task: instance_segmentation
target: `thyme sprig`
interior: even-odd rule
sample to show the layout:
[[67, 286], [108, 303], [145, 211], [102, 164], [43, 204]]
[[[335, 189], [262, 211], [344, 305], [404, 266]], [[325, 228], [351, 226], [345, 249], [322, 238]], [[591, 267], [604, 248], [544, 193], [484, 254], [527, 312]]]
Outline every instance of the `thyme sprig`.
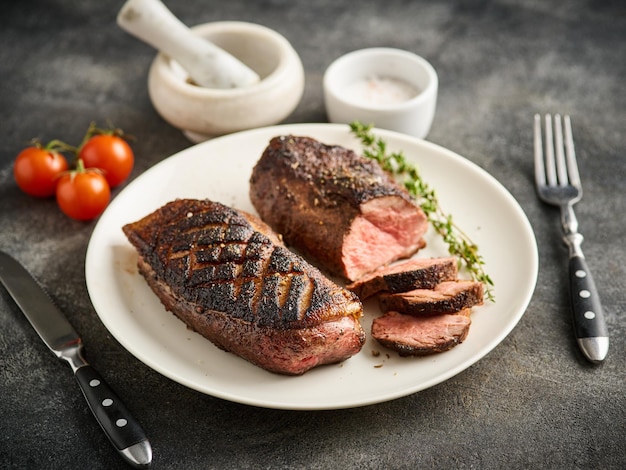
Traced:
[[450, 254], [458, 257], [461, 265], [465, 267], [474, 280], [482, 282], [485, 287], [485, 297], [491, 301], [495, 301], [493, 290], [494, 282], [484, 269], [484, 261], [478, 250], [478, 246], [472, 241], [468, 235], [455, 224], [451, 215], [444, 212], [440, 205], [435, 191], [422, 179], [416, 166], [408, 162], [402, 151], [388, 152], [387, 145], [384, 140], [374, 135], [371, 131], [372, 126], [363, 124], [358, 121], [350, 123], [351, 132], [363, 143], [363, 156], [377, 161], [384, 170], [393, 174], [415, 199], [426, 215], [429, 222], [447, 245]]

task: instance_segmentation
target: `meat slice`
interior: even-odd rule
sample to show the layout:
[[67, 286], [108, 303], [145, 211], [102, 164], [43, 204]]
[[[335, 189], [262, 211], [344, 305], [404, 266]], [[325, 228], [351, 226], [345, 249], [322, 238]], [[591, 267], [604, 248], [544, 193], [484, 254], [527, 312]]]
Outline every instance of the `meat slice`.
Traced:
[[284, 237], [285, 242], [315, 260], [328, 271], [351, 281], [393, 261], [410, 256], [426, 244], [422, 238], [428, 226], [425, 214], [404, 189], [372, 159], [363, 157], [346, 148], [324, 144], [312, 138], [288, 135], [273, 138], [253, 170], [250, 181], [250, 197], [261, 218]]
[[365, 334], [359, 322], [362, 312], [362, 306], [356, 295], [327, 279], [320, 271], [286, 248], [264, 223], [255, 217], [209, 200], [175, 200], [138, 221], [124, 226], [123, 231], [139, 253], [139, 270], [165, 307], [193, 329], [224, 350], [234, 353], [263, 368], [276, 373], [299, 375], [318, 365], [339, 362], [359, 352], [365, 340]]
[[416, 289], [432, 289], [441, 282], [455, 280], [458, 272], [457, 266], [458, 262], [453, 256], [445, 258], [417, 258], [381, 268], [346, 286], [355, 293], [363, 300], [383, 291], [393, 293], [404, 292]]
[[436, 285], [434, 289], [418, 289], [401, 293], [380, 293], [379, 298], [379, 304], [382, 311], [397, 311], [405, 314], [416, 315], [429, 315], [441, 313], [457, 312], [483, 303], [484, 291], [482, 282], [457, 280], [455, 281], [446, 281]]
[[470, 314], [470, 309], [465, 309], [455, 314], [444, 314], [418, 317], [410, 315], [405, 315], [394, 311], [388, 312], [383, 316], [373, 320], [372, 327], [372, 336], [382, 345], [397, 352], [402, 356], [420, 356], [438, 353], [449, 350], [464, 341], [468, 334], [471, 325]]

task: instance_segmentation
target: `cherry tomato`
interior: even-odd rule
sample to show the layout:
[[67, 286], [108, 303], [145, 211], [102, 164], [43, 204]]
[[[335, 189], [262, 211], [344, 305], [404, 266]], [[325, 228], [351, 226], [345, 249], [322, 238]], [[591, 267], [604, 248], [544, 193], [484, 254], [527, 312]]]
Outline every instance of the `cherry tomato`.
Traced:
[[54, 195], [59, 176], [69, 168], [66, 160], [60, 153], [35, 146], [31, 146], [21, 151], [16, 158], [13, 169], [15, 180], [21, 190], [30, 195], [38, 197], [48, 197]]
[[85, 168], [97, 168], [101, 169], [106, 179], [111, 187], [116, 187], [128, 178], [132, 170], [134, 163], [134, 155], [132, 150], [128, 143], [122, 138], [116, 135], [106, 134], [99, 134], [90, 138], [82, 147], [79, 152], [79, 158], [83, 160]]
[[62, 212], [74, 219], [86, 221], [95, 218], [103, 212], [110, 200], [110, 187], [104, 176], [97, 171], [81, 169], [79, 164], [79, 170], [62, 175], [57, 185], [56, 194], [57, 202]]

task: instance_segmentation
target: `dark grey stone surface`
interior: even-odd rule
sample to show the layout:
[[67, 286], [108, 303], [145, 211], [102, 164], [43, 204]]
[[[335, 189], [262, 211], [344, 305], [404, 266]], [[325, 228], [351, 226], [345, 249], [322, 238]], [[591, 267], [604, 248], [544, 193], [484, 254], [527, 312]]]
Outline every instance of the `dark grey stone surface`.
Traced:
[[[198, 393], [159, 375], [122, 348], [103, 326], [92, 307], [84, 281], [85, 250], [95, 223], [77, 223], [61, 215], [53, 200], [38, 201], [19, 192], [12, 178], [12, 160], [32, 137], [78, 142], [90, 121], [111, 121], [137, 137], [134, 177], [166, 157], [191, 144], [157, 115], [147, 96], [146, 76], [154, 51], [121, 31], [113, 20], [123, 1], [34, 0], [1, 2], [0, 15], [0, 249], [11, 251], [41, 282], [85, 339], [91, 363], [104, 373], [148, 432], [154, 449], [154, 468], [318, 468], [585, 468], [626, 469], [626, 247], [624, 243], [626, 152], [626, 7], [622, 1], [398, 1], [204, 1], [168, 2], [172, 11], [188, 24], [227, 19], [257, 22], [282, 32], [300, 53], [306, 70], [307, 85], [303, 101], [287, 122], [324, 122], [321, 76], [332, 60], [350, 50], [379, 45], [412, 50], [432, 61], [440, 76], [439, 105], [429, 140], [456, 151], [490, 172], [513, 194], [530, 219], [539, 243], [540, 267], [537, 289], [524, 317], [510, 335], [480, 362], [440, 385], [394, 401], [356, 409], [314, 412], [268, 410], [232, 403]], [[126, 468], [93, 419], [67, 367], [53, 358], [4, 290], [0, 288], [0, 468], [47, 469], [111, 469]], [[557, 212], [538, 203], [532, 184], [532, 117], [535, 112], [571, 113], [586, 195], [577, 208], [587, 257], [601, 292], [612, 339], [608, 361], [596, 367], [585, 362], [575, 345], [567, 303], [566, 252], [558, 241]]]

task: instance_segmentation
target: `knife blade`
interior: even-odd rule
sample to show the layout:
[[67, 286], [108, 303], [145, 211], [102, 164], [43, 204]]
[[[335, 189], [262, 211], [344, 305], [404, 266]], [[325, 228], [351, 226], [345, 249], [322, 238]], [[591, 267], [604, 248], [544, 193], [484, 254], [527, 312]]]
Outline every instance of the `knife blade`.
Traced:
[[16, 260], [0, 249], [0, 281], [49, 349], [59, 358], [69, 363], [92, 412], [112, 444], [129, 464], [137, 468], [144, 468], [150, 465], [152, 458], [152, 448], [140, 424], [134, 419], [120, 399], [102, 377], [83, 357], [83, 344], [79, 335], [43, 289], [27, 270]]

